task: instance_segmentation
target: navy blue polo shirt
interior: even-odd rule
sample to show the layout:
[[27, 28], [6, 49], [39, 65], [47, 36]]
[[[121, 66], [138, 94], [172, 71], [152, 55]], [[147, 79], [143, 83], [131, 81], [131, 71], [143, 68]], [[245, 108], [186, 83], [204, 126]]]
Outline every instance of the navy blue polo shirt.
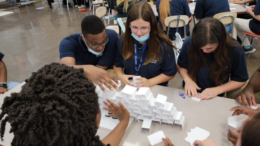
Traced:
[[118, 38], [118, 34], [113, 30], [111, 30], [107, 29], [106, 31], [109, 41], [106, 45], [103, 52], [102, 56], [97, 56], [88, 51], [88, 49], [85, 44], [82, 40], [81, 34], [77, 33], [78, 34], [73, 34], [65, 38], [61, 41], [59, 49], [60, 55], [60, 59], [66, 57], [71, 57], [75, 58], [76, 64], [77, 65], [98, 65], [104, 67], [110, 67], [113, 65], [114, 55], [115, 57], [116, 46]]
[[[223, 84], [227, 83], [229, 81], [229, 77], [232, 81], [243, 82], [244, 82], [248, 80], [248, 75], [246, 61], [244, 52], [239, 44], [237, 44], [237, 47], [233, 48], [230, 54], [229, 55], [229, 64], [227, 67], [228, 78], [223, 82]], [[196, 84], [202, 89], [197, 91], [201, 93], [204, 89], [218, 86], [210, 77], [210, 69], [215, 60], [214, 53], [210, 53], [206, 54], [207, 59], [208, 57], [207, 63], [205, 66], [200, 69], [199, 70], [198, 75], [197, 73]], [[178, 65], [183, 68], [188, 69], [188, 66], [193, 64], [189, 64], [188, 53], [192, 39], [192, 35], [184, 41], [178, 60]], [[224, 96], [224, 94], [221, 94], [217, 96]], [[183, 81], [183, 88], [185, 84]]]
[[4, 54], [0, 52], [0, 60], [1, 62], [4, 56]]
[[[160, 62], [156, 60], [151, 61], [149, 64], [140, 66], [139, 75], [148, 79], [150, 79], [159, 75], [162, 73], [166, 75], [167, 76], [172, 76], [176, 74], [177, 73], [177, 69], [174, 52], [172, 48], [170, 46], [166, 45], [166, 47], [163, 47], [163, 51], [161, 51], [161, 55], [162, 57]], [[116, 55], [114, 63], [114, 66], [124, 68], [124, 73], [128, 75], [135, 75], [135, 60], [133, 59], [124, 60], [121, 53], [122, 53], [122, 45], [123, 37], [122, 37], [118, 39], [118, 50], [116, 51]], [[145, 63], [147, 58], [149, 47], [149, 45], [147, 45], [145, 51], [143, 55], [143, 63]], [[166, 86], [168, 85], [168, 81], [160, 84], [158, 85]], [[142, 51], [142, 45], [138, 44], [138, 45]], [[165, 43], [161, 43], [162, 46], [165, 46]], [[140, 54], [139, 57], [137, 58], [140, 58]]]
[[[187, 0], [171, 0], [169, 6], [170, 4], [170, 14], [171, 16], [178, 15], [188, 15], [186, 16], [191, 17], [191, 14]], [[157, 0], [156, 2], [156, 6], [158, 14], [158, 19], [160, 28], [163, 30], [162, 23], [160, 17], [160, 13], [159, 8], [161, 0]], [[175, 36], [176, 28], [171, 28], [169, 32], [169, 37], [171, 40]], [[182, 36], [180, 37], [184, 37], [184, 29], [185, 28], [182, 27], [178, 28], [178, 33]], [[189, 25], [190, 24], [186, 25], [186, 33], [190, 32], [189, 31]], [[167, 35], [167, 28], [165, 32]]]
[[[253, 33], [260, 34], [260, 21], [259, 21], [254, 18], [251, 20], [250, 19], [249, 26], [250, 29]], [[255, 6], [254, 13], [256, 15], [260, 15], [260, 1], [258, 1]]]
[[197, 0], [194, 13], [195, 13], [195, 17], [198, 19], [200, 19], [208, 17], [213, 17], [215, 14], [223, 12], [229, 12], [230, 10], [230, 8], [228, 0]]

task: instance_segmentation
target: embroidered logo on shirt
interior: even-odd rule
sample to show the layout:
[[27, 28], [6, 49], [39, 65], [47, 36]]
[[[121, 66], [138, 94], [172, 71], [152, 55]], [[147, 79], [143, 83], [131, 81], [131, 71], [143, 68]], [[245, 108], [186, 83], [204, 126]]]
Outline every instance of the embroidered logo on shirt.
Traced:
[[151, 61], [149, 62], [151, 63], [157, 63], [157, 60], [153, 60]]

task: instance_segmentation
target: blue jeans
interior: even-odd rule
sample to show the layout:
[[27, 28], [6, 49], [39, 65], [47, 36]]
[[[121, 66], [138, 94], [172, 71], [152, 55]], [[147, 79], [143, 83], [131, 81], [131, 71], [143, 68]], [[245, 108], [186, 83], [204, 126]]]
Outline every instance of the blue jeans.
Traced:
[[233, 23], [226, 25], [225, 28], [227, 33], [230, 34], [232, 33]]
[[19, 85], [20, 84], [22, 83], [14, 82], [7, 82], [7, 85], [8, 89], [11, 89]]

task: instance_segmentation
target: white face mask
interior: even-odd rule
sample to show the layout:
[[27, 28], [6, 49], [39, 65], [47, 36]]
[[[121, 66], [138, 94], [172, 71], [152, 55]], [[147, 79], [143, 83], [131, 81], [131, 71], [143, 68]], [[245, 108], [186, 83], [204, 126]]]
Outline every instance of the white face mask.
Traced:
[[102, 56], [104, 49], [103, 49], [101, 53], [100, 51], [100, 53], [93, 50], [88, 46], [86, 42], [84, 37], [82, 36], [84, 40], [84, 42], [86, 46], [87, 47], [89, 52], [97, 56], [97, 57]]

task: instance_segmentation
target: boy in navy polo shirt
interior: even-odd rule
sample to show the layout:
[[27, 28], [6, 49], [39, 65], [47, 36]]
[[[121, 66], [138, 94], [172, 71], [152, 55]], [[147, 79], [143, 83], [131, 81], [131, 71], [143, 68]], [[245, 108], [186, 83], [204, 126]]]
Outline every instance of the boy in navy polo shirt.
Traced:
[[105, 29], [105, 27], [101, 19], [96, 16], [91, 15], [84, 18], [81, 24], [82, 34], [78, 33], [79, 34], [73, 34], [65, 38], [61, 41], [59, 49], [60, 55], [60, 62], [69, 66], [72, 66], [76, 68], [82, 68], [89, 79], [101, 87], [102, 90], [105, 91], [104, 85], [108, 87], [109, 89], [113, 90], [112, 85], [116, 89], [118, 88], [114, 82], [118, 83], [116, 79], [105, 70], [111, 67], [114, 59], [117, 40], [118, 36], [116, 32], [112, 30]]
[[[228, 0], [197, 0], [194, 12], [195, 14], [196, 19], [199, 21], [201, 19], [208, 17], [212, 17], [216, 14], [224, 12], [230, 12], [230, 8]], [[227, 32], [230, 33], [232, 33], [231, 32], [233, 25], [231, 24], [225, 26]]]

